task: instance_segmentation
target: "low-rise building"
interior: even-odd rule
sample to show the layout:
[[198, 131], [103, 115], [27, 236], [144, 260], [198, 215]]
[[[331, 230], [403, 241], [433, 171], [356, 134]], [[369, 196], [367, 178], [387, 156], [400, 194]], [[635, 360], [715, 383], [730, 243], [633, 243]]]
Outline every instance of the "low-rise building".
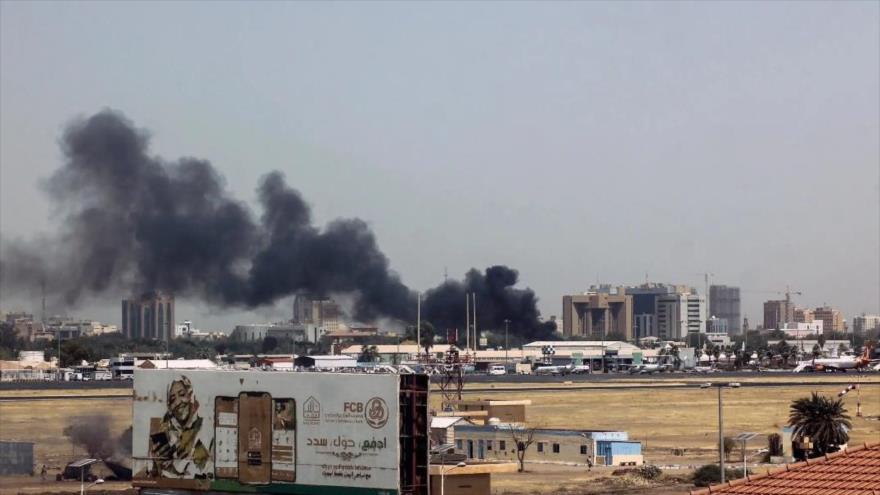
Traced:
[[300, 342], [305, 342], [309, 330], [304, 326], [300, 324], [278, 323], [266, 323], [264, 324], [257, 324], [237, 325], [234, 329], [230, 337], [233, 340], [244, 342], [261, 342], [267, 337], [271, 337], [281, 340]]
[[[553, 429], [535, 429], [532, 443], [526, 456], [526, 460], [553, 463], [572, 463], [588, 465], [635, 466], [644, 464], [640, 441], [629, 441], [627, 432]], [[461, 454], [472, 460], [500, 460], [515, 461], [517, 457], [517, 438], [522, 438], [523, 426], [499, 424], [501, 425], [456, 425], [455, 430], [455, 452]]]
[[531, 400], [492, 400], [469, 399], [465, 400], [450, 401], [450, 404], [459, 412], [487, 411], [487, 415], [485, 417], [487, 421], [492, 418], [496, 418], [503, 423], [517, 423], [521, 424], [526, 422], [526, 407], [532, 404]]
[[814, 320], [809, 322], [790, 322], [783, 324], [779, 330], [785, 332], [787, 338], [801, 339], [811, 335], [818, 335], [823, 333], [824, 329], [824, 322], [821, 320]]

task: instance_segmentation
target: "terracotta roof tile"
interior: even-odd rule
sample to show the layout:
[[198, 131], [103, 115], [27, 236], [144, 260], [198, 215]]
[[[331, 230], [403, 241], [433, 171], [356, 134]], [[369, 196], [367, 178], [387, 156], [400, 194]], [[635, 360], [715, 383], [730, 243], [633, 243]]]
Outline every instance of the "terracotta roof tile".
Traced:
[[746, 478], [731, 481], [722, 485], [715, 485], [705, 489], [692, 491], [691, 495], [723, 494], [728, 495], [880, 495], [880, 442], [851, 448], [821, 457], [769, 470], [765, 473], [750, 475]]

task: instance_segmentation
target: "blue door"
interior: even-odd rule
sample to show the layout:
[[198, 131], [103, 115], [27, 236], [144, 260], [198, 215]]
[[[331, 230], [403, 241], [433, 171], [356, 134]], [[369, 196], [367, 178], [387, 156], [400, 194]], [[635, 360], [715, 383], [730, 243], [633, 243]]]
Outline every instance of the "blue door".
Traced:
[[483, 440], [478, 440], [478, 459], [485, 459], [485, 441]]

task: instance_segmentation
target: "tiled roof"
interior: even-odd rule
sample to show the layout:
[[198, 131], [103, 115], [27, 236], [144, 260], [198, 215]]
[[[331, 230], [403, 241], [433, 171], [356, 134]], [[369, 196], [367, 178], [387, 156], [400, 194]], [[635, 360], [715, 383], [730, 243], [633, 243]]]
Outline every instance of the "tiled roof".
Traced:
[[865, 444], [806, 461], [788, 465], [760, 474], [699, 490], [692, 491], [691, 495], [723, 494], [728, 495], [880, 495], [880, 443]]

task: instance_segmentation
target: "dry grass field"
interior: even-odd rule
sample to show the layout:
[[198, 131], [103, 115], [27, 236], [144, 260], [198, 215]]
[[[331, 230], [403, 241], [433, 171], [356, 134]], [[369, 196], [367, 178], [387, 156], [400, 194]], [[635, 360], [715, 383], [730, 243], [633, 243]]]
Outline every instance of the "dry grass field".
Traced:
[[[532, 391], [466, 394], [466, 396], [515, 400], [529, 399], [533, 402], [527, 413], [529, 422], [551, 428], [614, 430], [627, 430], [631, 438], [643, 442], [650, 457], [655, 455], [662, 462], [670, 462], [662, 452], [675, 448], [713, 450], [717, 442], [717, 389], [679, 388], [681, 389], [631, 390], [621, 389]], [[842, 389], [840, 385], [815, 384], [810, 386], [772, 387], [744, 383], [742, 388], [722, 391], [726, 434], [731, 435], [745, 431], [767, 434], [777, 432], [787, 422], [789, 405], [796, 398], [807, 396], [812, 390], [833, 397]], [[851, 435], [853, 443], [880, 440], [880, 383], [863, 383], [861, 393], [863, 418], [853, 418], [854, 428]], [[851, 392], [845, 400], [852, 416], [855, 412], [856, 396]], [[439, 406], [439, 394], [433, 394], [432, 405]]]
[[[470, 398], [531, 399], [532, 405], [528, 411], [529, 422], [547, 427], [583, 429], [616, 429], [629, 431], [631, 438], [644, 442], [647, 461], [658, 464], [698, 465], [714, 460], [717, 438], [717, 392], [713, 389], [685, 388], [623, 389], [610, 386], [597, 390], [572, 390], [560, 383], [558, 390], [528, 390], [467, 393]], [[62, 433], [72, 417], [100, 414], [110, 417], [107, 428], [111, 435], [117, 436], [131, 424], [131, 401], [126, 399], [77, 398], [73, 399], [0, 401], [0, 440], [35, 441], [36, 464], [59, 468], [84, 453], [69, 442]], [[782, 378], [815, 382], [808, 386], [764, 387], [757, 381], [741, 380], [743, 388], [723, 391], [726, 434], [732, 435], [745, 430], [766, 434], [777, 432], [786, 421], [790, 402], [814, 391], [833, 396], [843, 387], [826, 383], [830, 380], [842, 381], [842, 375], [831, 377]], [[527, 473], [496, 475], [493, 493], [523, 494], [540, 493], [645, 493], [660, 494], [687, 493], [687, 485], [673, 482], [664, 487], [617, 487], [608, 470], [598, 469], [586, 474], [581, 468], [529, 464]], [[880, 440], [880, 381], [874, 376], [863, 382], [861, 394], [864, 417], [853, 419], [852, 443]], [[40, 391], [16, 392], [0, 391], [0, 398], [25, 395], [44, 396], [58, 395], [58, 391]], [[76, 391], [77, 395], [130, 395], [130, 390]], [[12, 489], [8, 480], [0, 480], [0, 493], [39, 492], [36, 486], [28, 490]], [[844, 400], [854, 417], [856, 396], [852, 393]], [[762, 437], [750, 443], [750, 450], [765, 447]], [[672, 456], [672, 448], [687, 448], [686, 456]], [[433, 393], [431, 407], [439, 407], [440, 393]], [[473, 387], [487, 388], [485, 383]], [[517, 384], [502, 384], [507, 388]]]

